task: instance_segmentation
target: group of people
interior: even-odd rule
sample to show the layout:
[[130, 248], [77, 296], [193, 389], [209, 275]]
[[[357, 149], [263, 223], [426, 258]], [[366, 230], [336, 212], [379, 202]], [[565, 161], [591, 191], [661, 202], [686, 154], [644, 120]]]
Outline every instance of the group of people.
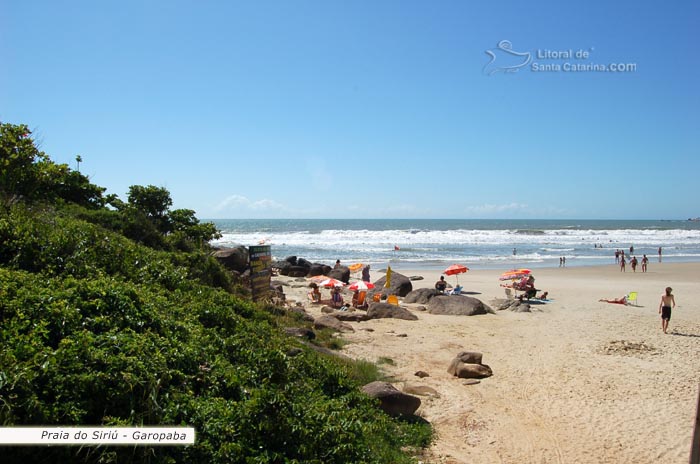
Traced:
[[447, 290], [447, 283], [445, 280], [444, 276], [440, 276], [440, 278], [435, 284], [435, 288], [438, 294], [454, 294], [456, 295], [461, 294], [462, 287], [458, 285], [451, 290]]
[[[672, 293], [672, 288], [667, 286], [664, 293], [661, 297], [661, 300], [659, 304], [658, 312], [661, 316], [661, 326], [665, 335], [667, 332], [669, 323], [671, 316], [672, 308], [675, 308], [676, 304], [674, 295]], [[627, 296], [622, 296], [624, 297], [613, 299], [604, 299], [598, 300], [603, 302], [626, 305], [628, 303]]]
[[[331, 297], [329, 303], [330, 306], [334, 308], [343, 310], [348, 308], [351, 306], [344, 302], [344, 299], [339, 286], [334, 286], [331, 290]], [[368, 307], [368, 304], [366, 300], [366, 291], [354, 290], [351, 302], [352, 307], [363, 309]], [[311, 302], [317, 304], [323, 303], [319, 286], [315, 282], [308, 285], [311, 289], [308, 293], [308, 297]], [[370, 265], [366, 265], [362, 267], [362, 281], [366, 282], [370, 282]], [[340, 260], [339, 259], [335, 261], [334, 269], [338, 269], [342, 267]]]
[[[336, 309], [348, 309], [349, 305], [344, 302], [340, 287], [333, 287], [331, 290], [331, 298], [328, 302], [330, 306]], [[362, 309], [367, 308], [368, 304], [366, 300], [366, 291], [362, 291], [354, 290], [351, 302], [352, 307]], [[323, 303], [320, 289], [316, 283], [312, 283], [309, 285], [311, 289], [308, 294], [309, 299], [312, 303], [317, 304]]]
[[[535, 278], [532, 274], [521, 278], [521, 280], [513, 284], [513, 288], [517, 290], [522, 291], [521, 299], [524, 298], [528, 299], [533, 298], [536, 296], [537, 289], [535, 287]], [[546, 294], [545, 297], [546, 300]]]
[[[624, 250], [616, 250], [615, 255], [616, 263], [618, 263], [620, 267], [620, 272], [626, 272], [626, 266], [627, 262]], [[644, 254], [641, 263], [641, 268], [642, 272], [647, 272], [649, 259], [646, 254]], [[639, 262], [636, 256], [632, 255], [629, 262], [634, 273], [639, 263]], [[630, 249], [633, 253], [633, 247], [630, 247]]]
[[[627, 260], [626, 255], [624, 250], [618, 249], [615, 252], [615, 260], [616, 264], [619, 264], [621, 272], [626, 272], [626, 268]], [[634, 247], [630, 245], [629, 251], [629, 255], [632, 256], [629, 261], [630, 265], [632, 268], [633, 272], [636, 272], [636, 268], [639, 262], [634, 254]], [[647, 269], [649, 260], [646, 254], [643, 254], [643, 257], [641, 261], [641, 268], [642, 272], [647, 272]], [[658, 261], [661, 262], [662, 260], [662, 247], [658, 247]]]
[[[361, 276], [362, 281], [366, 282], [370, 282], [370, 265], [368, 264], [362, 267]], [[342, 267], [341, 262], [339, 259], [337, 259], [334, 266], [334, 269], [338, 269]], [[360, 266], [359, 264], [356, 266]]]

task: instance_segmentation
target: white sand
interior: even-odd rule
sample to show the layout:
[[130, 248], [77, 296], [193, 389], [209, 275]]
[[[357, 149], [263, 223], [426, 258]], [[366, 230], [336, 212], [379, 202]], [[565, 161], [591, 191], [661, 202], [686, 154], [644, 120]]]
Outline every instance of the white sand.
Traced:
[[[498, 312], [492, 315], [470, 316], [438, 316], [415, 310], [418, 321], [384, 319], [351, 324], [356, 332], [342, 336], [351, 342], [343, 350], [348, 356], [373, 361], [389, 357], [395, 365], [384, 365], [399, 390], [406, 384], [432, 386], [440, 397], [421, 396], [422, 404], [416, 413], [432, 423], [439, 437], [424, 461], [440, 463], [687, 463], [695, 418], [700, 372], [700, 284], [700, 263], [669, 264], [650, 262], [649, 273], [621, 273], [616, 265], [535, 270], [537, 288], [547, 290], [553, 301], [528, 313]], [[471, 386], [445, 372], [452, 358], [462, 350], [483, 352], [483, 362], [492, 368], [495, 375]], [[466, 292], [488, 304], [505, 295], [497, 279], [502, 271], [471, 271], [458, 277]], [[667, 335], [662, 334], [658, 310], [659, 300], [666, 286], [671, 286], [677, 301]], [[440, 272], [395, 270], [407, 276], [423, 275], [425, 279], [413, 282], [414, 288], [432, 287]], [[637, 290], [639, 307], [601, 303], [598, 299], [619, 297]], [[285, 287], [288, 299], [304, 300], [305, 289]], [[307, 305], [307, 310], [316, 317], [321, 308]], [[431, 376], [422, 379], [413, 375], [421, 369]], [[373, 280], [383, 276], [374, 271]], [[453, 284], [455, 277], [446, 277]]]

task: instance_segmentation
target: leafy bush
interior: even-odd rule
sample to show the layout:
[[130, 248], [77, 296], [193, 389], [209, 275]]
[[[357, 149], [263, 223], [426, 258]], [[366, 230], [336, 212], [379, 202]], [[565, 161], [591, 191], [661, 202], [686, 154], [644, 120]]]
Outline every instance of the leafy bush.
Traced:
[[[172, 299], [169, 289], [130, 283], [107, 277], [88, 279], [64, 278], [0, 269], [0, 340], [4, 348], [0, 357], [0, 421], [3, 425], [152, 424], [186, 424], [197, 428], [198, 444], [187, 448], [153, 448], [151, 453], [159, 459], [168, 456], [179, 462], [244, 462], [248, 457], [262, 463], [295, 460], [302, 462], [401, 462], [407, 458], [394, 446], [398, 432], [406, 427], [381, 414], [372, 400], [362, 394], [344, 366], [308, 351], [291, 358], [285, 355], [293, 343], [263, 319], [249, 318], [255, 307], [222, 291], [200, 287], [196, 299], [188, 291]], [[120, 460], [128, 452], [117, 447], [99, 458]], [[66, 449], [46, 450], [54, 458], [65, 457]], [[13, 448], [9, 455], [24, 453]], [[386, 453], [387, 460], [377, 458]]]
[[[410, 462], [402, 446], [425, 446], [430, 427], [394, 421], [378, 410], [375, 401], [360, 393], [354, 365], [327, 359], [304, 347], [302, 354], [292, 357], [286, 354], [299, 343], [282, 335], [269, 312], [258, 309], [253, 303], [211, 286], [196, 274], [217, 275], [203, 270], [212, 263], [202, 255], [155, 252], [87, 222], [16, 206], [0, 222], [3, 267], [0, 271], [0, 421], [4, 425], [187, 425], [197, 428], [197, 444], [187, 447], [45, 448], [40, 453], [44, 460], [82, 462]], [[12, 446], [4, 455], [9, 461], [36, 458], [38, 450]]]
[[120, 201], [64, 165], [55, 165], [34, 144], [26, 127], [0, 124], [0, 347], [0, 422], [1, 426], [60, 425], [106, 425], [110, 426], [187, 425], [197, 429], [197, 443], [187, 447], [144, 446], [132, 447], [11, 447], [3, 449], [2, 462], [165, 463], [192, 462], [221, 463], [338, 463], [357, 462], [396, 463], [411, 462], [411, 449], [428, 446], [433, 435], [428, 425], [392, 420], [378, 409], [376, 401], [359, 392], [361, 384], [380, 375], [375, 365], [328, 359], [283, 334], [277, 327], [285, 312], [274, 306], [255, 306], [208, 251], [207, 242], [218, 234], [212, 224], [200, 224], [191, 210], [168, 210], [172, 202], [166, 189], [132, 186], [128, 204]]

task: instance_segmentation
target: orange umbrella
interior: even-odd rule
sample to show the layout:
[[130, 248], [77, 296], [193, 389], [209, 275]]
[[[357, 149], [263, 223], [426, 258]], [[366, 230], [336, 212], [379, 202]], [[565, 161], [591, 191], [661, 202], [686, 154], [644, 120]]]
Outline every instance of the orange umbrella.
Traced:
[[502, 281], [509, 280], [516, 280], [528, 275], [532, 272], [528, 269], [514, 269], [505, 272], [498, 278]]
[[352, 273], [360, 271], [364, 266], [364, 264], [360, 263], [356, 263], [349, 266], [348, 267]]
[[[457, 276], [458, 274], [465, 273], [469, 270], [469, 268], [463, 265], [458, 264], [454, 264], [450, 266], [443, 272], [448, 275], [453, 275]], [[459, 285], [458, 278], [459, 277], [456, 277], [457, 281], [457, 285]]]

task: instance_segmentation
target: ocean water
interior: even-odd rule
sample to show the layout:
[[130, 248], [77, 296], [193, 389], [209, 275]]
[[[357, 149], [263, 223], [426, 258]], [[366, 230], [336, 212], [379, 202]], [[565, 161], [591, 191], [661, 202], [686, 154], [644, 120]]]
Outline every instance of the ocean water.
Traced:
[[505, 269], [523, 267], [558, 267], [560, 257], [566, 257], [567, 266], [614, 264], [614, 251], [623, 248], [628, 255], [630, 246], [634, 247], [634, 255], [641, 261], [642, 255], [647, 254], [651, 265], [658, 261], [658, 248], [662, 247], [663, 262], [681, 262], [700, 261], [700, 222], [686, 221], [574, 220], [387, 220], [380, 219], [344, 220], [325, 220], [277, 219], [273, 220], [211, 220], [223, 234], [222, 238], [213, 242], [215, 246], [270, 244], [274, 260], [296, 255], [311, 261], [332, 265], [337, 259], [346, 264], [361, 262], [378, 269], [391, 265], [393, 269], [443, 269], [453, 263], [460, 263], [474, 269]]

